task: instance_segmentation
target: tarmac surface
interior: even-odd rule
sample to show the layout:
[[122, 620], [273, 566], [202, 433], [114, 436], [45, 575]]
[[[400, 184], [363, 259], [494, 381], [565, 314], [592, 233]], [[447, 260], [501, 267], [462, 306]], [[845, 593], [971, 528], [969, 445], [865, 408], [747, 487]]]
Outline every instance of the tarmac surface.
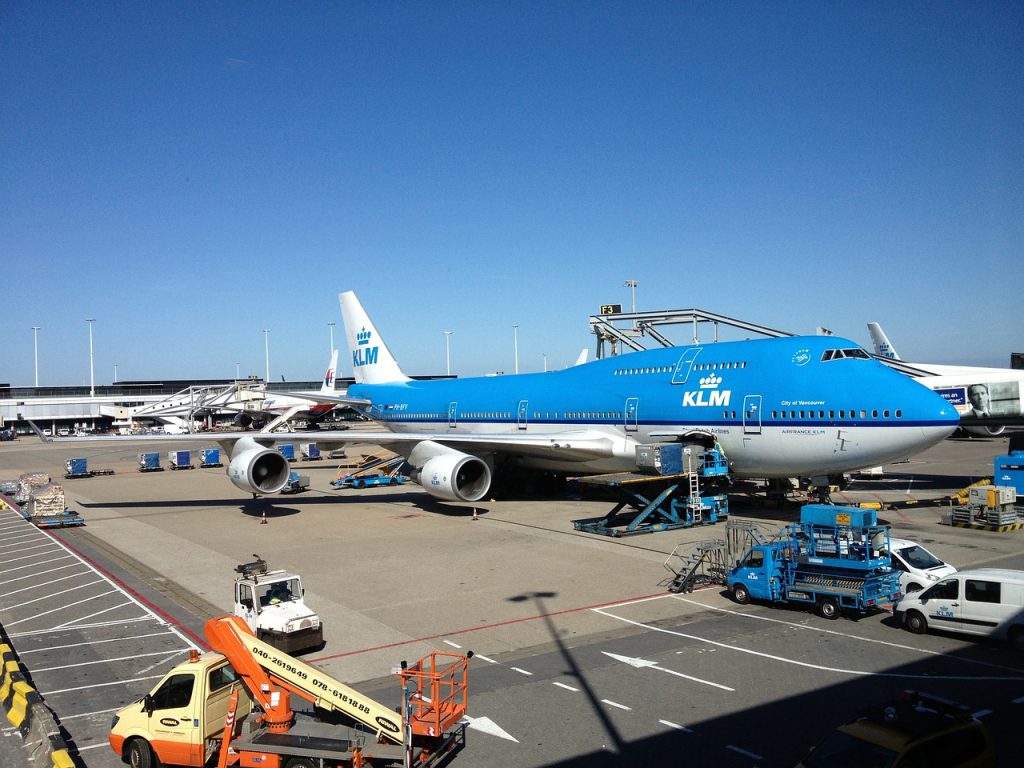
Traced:
[[[413, 484], [364, 491], [331, 489], [338, 460], [295, 464], [312, 482], [306, 493], [253, 501], [229, 483], [222, 468], [139, 474], [136, 455], [153, 444], [48, 444], [27, 438], [0, 445], [0, 481], [27, 471], [47, 471], [67, 489], [70, 508], [86, 517], [86, 527], [44, 533], [11, 515], [0, 519], [0, 620], [49, 705], [58, 713], [83, 765], [104, 768], [122, 765], [105, 742], [111, 712], [140, 697], [192, 647], [204, 647], [202, 625], [209, 617], [232, 610], [233, 567], [257, 553], [273, 566], [302, 573], [308, 603], [325, 620], [326, 647], [302, 658], [389, 706], [399, 703], [399, 683], [389, 674], [401, 659], [414, 660], [434, 650], [472, 649], [469, 735], [455, 766], [645, 765], [700, 760], [714, 766], [788, 766], [857, 709], [912, 687], [964, 702], [987, 722], [1000, 748], [1000, 765], [1015, 765], [1015, 725], [1024, 709], [1024, 658], [1002, 644], [942, 635], [913, 636], [896, 628], [887, 612], [830, 622], [802, 610], [733, 603], [718, 587], [678, 596], [667, 593], [665, 561], [677, 544], [724, 537], [723, 524], [616, 539], [576, 532], [571, 520], [604, 515], [612, 501], [559, 499], [498, 501], [474, 505], [438, 503]], [[886, 466], [882, 478], [857, 481], [834, 501], [916, 501], [912, 506], [879, 513], [898, 537], [914, 539], [958, 567], [993, 565], [1024, 569], [1024, 533], [964, 530], [941, 524], [949, 508], [931, 502], [991, 474], [992, 456], [1007, 452], [1006, 438], [948, 440], [907, 463]], [[798, 506], [771, 507], [735, 497], [732, 516], [776, 526], [797, 518]], [[113, 468], [115, 475], [60, 481], [66, 458], [86, 456], [92, 469]], [[0, 729], [0, 762], [16, 734]], [[374, 448], [349, 447], [350, 457]]]

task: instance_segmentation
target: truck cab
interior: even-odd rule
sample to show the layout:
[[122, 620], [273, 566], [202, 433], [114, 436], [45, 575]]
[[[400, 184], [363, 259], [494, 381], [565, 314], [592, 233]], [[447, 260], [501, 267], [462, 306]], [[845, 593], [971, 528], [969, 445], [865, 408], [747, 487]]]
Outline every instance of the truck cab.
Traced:
[[[231, 690], [239, 677], [222, 654], [193, 652], [188, 661], [175, 667], [148, 694], [118, 711], [113, 717], [108, 739], [112, 749], [134, 768], [148, 768], [162, 764], [181, 765], [204, 765], [216, 745], [215, 739], [223, 733]], [[252, 711], [252, 700], [243, 695], [239, 700], [236, 716], [240, 718]]]
[[305, 604], [301, 578], [298, 574], [282, 570], [268, 570], [266, 561], [254, 555], [255, 561], [236, 566], [235, 571], [239, 574], [234, 585], [234, 615], [242, 619], [259, 639], [287, 653], [323, 646], [323, 625], [319, 616]]

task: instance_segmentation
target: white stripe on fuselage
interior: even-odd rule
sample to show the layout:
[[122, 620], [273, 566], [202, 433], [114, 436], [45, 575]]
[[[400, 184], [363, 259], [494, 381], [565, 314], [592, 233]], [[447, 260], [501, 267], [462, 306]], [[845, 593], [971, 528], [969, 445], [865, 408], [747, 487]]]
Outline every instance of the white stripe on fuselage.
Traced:
[[[743, 425], [687, 425], [686, 431], [711, 433], [724, 450], [733, 477], [782, 477], [820, 475], [849, 470], [853, 467], [872, 466], [906, 458], [910, 454], [940, 442], [951, 432], [947, 426], [806, 426], [795, 423], [779, 426], [762, 426], [760, 433], [745, 433]], [[559, 423], [528, 423], [527, 429], [519, 429], [515, 422], [507, 423], [461, 421], [454, 427], [439, 421], [387, 421], [383, 423], [393, 432], [433, 433], [443, 443], [446, 436], [473, 435], [519, 435], [570, 434], [575, 431], [606, 435], [613, 440], [613, 457], [588, 461], [572, 461], [524, 456], [523, 464], [531, 468], [583, 473], [636, 471], [635, 447], [640, 444], [664, 442], [666, 438], [653, 436], [668, 430], [679, 431], [679, 425], [641, 425], [635, 432], [607, 424]], [[461, 448], [475, 454], [471, 445]]]

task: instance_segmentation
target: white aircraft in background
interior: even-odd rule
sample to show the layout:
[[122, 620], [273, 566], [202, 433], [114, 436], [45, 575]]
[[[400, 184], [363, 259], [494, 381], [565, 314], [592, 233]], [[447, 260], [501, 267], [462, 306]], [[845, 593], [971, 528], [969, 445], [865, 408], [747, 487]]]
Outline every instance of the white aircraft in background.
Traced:
[[[285, 394], [266, 391], [263, 401], [252, 401], [257, 404], [254, 409], [241, 414], [240, 419], [245, 427], [246, 416], [250, 423], [261, 420], [265, 422], [264, 430], [271, 431], [278, 426], [293, 419], [298, 419], [313, 422], [321, 420], [336, 407], [336, 403], [302, 397], [302, 392]], [[310, 394], [333, 396], [335, 392], [335, 376], [337, 368], [338, 350], [334, 349], [319, 392]], [[253, 414], [257, 415], [256, 419], [251, 418]]]
[[[905, 363], [898, 354], [879, 324], [871, 321], [868, 326], [876, 356], [901, 364], [895, 367], [942, 396], [954, 406], [961, 417], [962, 428], [969, 433], [984, 436], [997, 436], [1004, 432], [1007, 423], [1019, 422], [1024, 410], [1020, 395], [1024, 387], [1024, 371], [999, 368], [942, 365], [927, 363]], [[971, 422], [989, 422], [976, 424]]]

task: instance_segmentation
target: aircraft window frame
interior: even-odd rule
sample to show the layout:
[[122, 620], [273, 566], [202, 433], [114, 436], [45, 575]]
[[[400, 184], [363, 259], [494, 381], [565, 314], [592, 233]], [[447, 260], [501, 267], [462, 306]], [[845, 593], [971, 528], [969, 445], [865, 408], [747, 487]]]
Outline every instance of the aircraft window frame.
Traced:
[[886, 409], [883, 411], [883, 415], [886, 419], [890, 418], [890, 409]]
[[895, 412], [896, 419], [897, 418], [902, 418], [902, 410], [898, 408]]
[[867, 412], [865, 409], [861, 409], [860, 412], [860, 418], [863, 420], [867, 418]]
[[877, 409], [873, 409], [872, 412], [872, 417], [873, 419], [877, 419], [878, 417], [878, 411]]

